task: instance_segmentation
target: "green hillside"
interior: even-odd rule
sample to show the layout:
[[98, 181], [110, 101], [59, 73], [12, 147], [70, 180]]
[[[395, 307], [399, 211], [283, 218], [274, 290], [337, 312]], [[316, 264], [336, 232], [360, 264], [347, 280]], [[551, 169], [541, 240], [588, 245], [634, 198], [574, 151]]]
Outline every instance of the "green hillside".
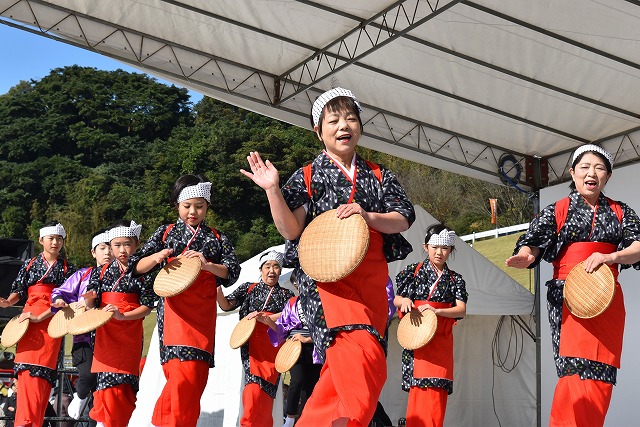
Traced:
[[476, 241], [473, 247], [480, 253], [501, 269], [524, 287], [534, 293], [534, 283], [533, 270], [525, 269], [517, 269], [505, 266], [505, 261], [512, 253], [516, 242], [520, 234], [509, 235], [496, 238], [487, 239], [480, 241]]

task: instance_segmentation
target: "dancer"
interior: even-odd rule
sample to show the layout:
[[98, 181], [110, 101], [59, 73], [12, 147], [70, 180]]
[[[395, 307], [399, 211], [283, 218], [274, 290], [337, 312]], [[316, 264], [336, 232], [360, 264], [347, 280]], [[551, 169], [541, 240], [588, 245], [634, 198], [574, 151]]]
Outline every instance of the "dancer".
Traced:
[[281, 272], [283, 255], [275, 251], [271, 251], [262, 255], [260, 259], [260, 281], [255, 283], [244, 283], [225, 298], [221, 288], [218, 288], [218, 302], [222, 310], [229, 311], [240, 307], [239, 314], [240, 318], [256, 318], [256, 326], [248, 342], [241, 346], [241, 356], [244, 372], [244, 387], [242, 396], [243, 412], [240, 422], [240, 427], [273, 427], [272, 413], [274, 400], [277, 392], [280, 375], [275, 368], [275, 360], [278, 348], [272, 346], [267, 333], [268, 323], [273, 321], [279, 317], [288, 300], [293, 297], [293, 292], [280, 286], [278, 282]]
[[185, 175], [176, 180], [171, 197], [171, 205], [176, 208], [178, 215], [177, 223], [161, 226], [132, 259], [135, 275], [157, 271], [175, 256], [181, 255], [187, 258], [197, 257], [201, 261], [202, 269], [196, 281], [182, 293], [159, 300], [157, 314], [161, 361], [165, 377], [167, 381], [155, 405], [152, 422], [157, 427], [195, 427], [200, 414], [200, 399], [207, 383], [210, 368], [214, 366], [214, 342], [215, 336], [217, 287], [230, 286], [237, 280], [241, 268], [236, 258], [234, 249], [226, 235], [207, 225], [205, 219], [211, 196], [211, 184], [203, 175]]
[[410, 264], [395, 277], [398, 291], [394, 301], [395, 306], [405, 315], [413, 309], [421, 311], [431, 310], [436, 314], [438, 323], [435, 335], [427, 345], [415, 350], [403, 350], [402, 359], [402, 389], [409, 392], [406, 420], [407, 427], [442, 427], [444, 423], [448, 395], [453, 392], [453, 371], [454, 365], [453, 330], [456, 320], [465, 317], [468, 296], [464, 280], [461, 275], [449, 269], [446, 261], [455, 250], [454, 232], [441, 224], [435, 224], [428, 228], [423, 246], [428, 256], [423, 262]]
[[300, 280], [300, 298], [305, 314], [312, 324], [311, 335], [316, 347], [326, 360], [320, 378], [297, 426], [366, 426], [372, 418], [386, 377], [386, 361], [383, 349], [388, 309], [386, 286], [388, 275], [387, 262], [402, 259], [412, 250], [411, 246], [399, 233], [408, 229], [415, 218], [413, 206], [395, 177], [389, 170], [361, 158], [354, 152], [363, 132], [360, 103], [348, 89], [334, 88], [324, 93], [314, 102], [311, 113], [312, 126], [324, 148], [309, 166], [297, 170], [280, 190], [278, 171], [269, 160], [265, 162], [256, 151], [248, 155], [249, 171], [240, 171], [265, 190], [275, 225], [287, 242], [286, 264], [297, 265], [297, 240], [314, 217], [334, 208], [340, 220], [359, 213], [369, 226], [370, 240], [368, 251], [363, 261], [350, 275], [335, 283], [316, 283], [301, 271]]
[[143, 346], [143, 318], [150, 313], [156, 302], [157, 296], [153, 291], [150, 278], [145, 276], [133, 277], [129, 264], [130, 257], [136, 251], [142, 226], [128, 220], [122, 220], [110, 227], [108, 234], [111, 250], [115, 259], [101, 268], [93, 270], [85, 297], [85, 302], [89, 308], [96, 306], [114, 313], [110, 321], [96, 330], [92, 372], [97, 374], [97, 384], [92, 407], [89, 416], [96, 421], [98, 427], [126, 427], [135, 407], [137, 390], [139, 386], [140, 362]]
[[[67, 409], [68, 414], [74, 419], [78, 419], [89, 395], [94, 389], [96, 385], [96, 375], [91, 372], [91, 366], [93, 358], [93, 351], [91, 333], [73, 336], [72, 355], [72, 365], [78, 369], [78, 378], [75, 383], [76, 391]], [[22, 313], [28, 316], [31, 322], [38, 323], [54, 315], [61, 308], [68, 307], [70, 303], [81, 302], [84, 306], [84, 299], [82, 295], [86, 293], [87, 287], [93, 267], [79, 269], [72, 275], [59, 287], [54, 289], [51, 296], [52, 302], [51, 308], [36, 316], [31, 313]], [[92, 236], [91, 249], [91, 255], [96, 261], [97, 267], [110, 263], [113, 259], [106, 230], [101, 230]]]
[[[43, 423], [50, 393], [57, 380], [57, 364], [62, 338], [53, 339], [48, 335], [47, 330], [50, 319], [32, 324], [17, 346], [14, 369], [18, 380], [18, 393], [21, 397], [18, 401], [15, 417], [15, 425], [19, 427], [40, 427]], [[61, 253], [67, 233], [63, 226], [56, 222], [52, 222], [39, 229], [39, 242], [43, 247], [43, 252], [23, 264], [13, 284], [8, 299], [0, 298], [0, 307], [5, 308], [16, 304], [19, 300], [28, 297], [23, 310], [29, 314], [22, 319], [47, 311], [51, 304], [51, 294], [53, 289], [61, 285], [77, 268], [68, 262]]]
[[[513, 256], [506, 260], [506, 265], [518, 268], [533, 268], [543, 259], [554, 264], [553, 278], [547, 282], [547, 303], [554, 357], [558, 378], [551, 409], [550, 426], [576, 425], [589, 427], [603, 426], [617, 376], [617, 371], [620, 366], [625, 317], [625, 310], [622, 289], [617, 281], [618, 270], [630, 267], [640, 270], [640, 221], [634, 210], [625, 204], [607, 198], [602, 192], [612, 175], [613, 155], [594, 143], [580, 146], [573, 154], [570, 172], [572, 179], [570, 195], [546, 207], [531, 221], [528, 231], [518, 239]], [[603, 264], [612, 270], [616, 280], [614, 297], [609, 307], [598, 316], [588, 319], [580, 319], [573, 315], [564, 304], [563, 291], [565, 278], [571, 269], [581, 261], [585, 261], [585, 270], [590, 273]]]
[[[313, 389], [319, 378], [321, 368], [323, 361], [314, 349], [314, 345], [309, 332], [308, 322], [300, 305], [298, 296], [294, 296], [285, 305], [279, 317], [275, 322], [269, 317], [264, 318], [269, 327], [268, 334], [273, 346], [279, 346], [287, 339], [300, 341], [302, 350], [299, 358], [290, 371], [291, 379], [287, 394], [286, 413], [286, 419], [283, 427], [293, 427], [296, 419], [303, 411], [307, 400], [311, 396]], [[290, 279], [297, 291], [298, 287], [295, 271], [291, 274]]]

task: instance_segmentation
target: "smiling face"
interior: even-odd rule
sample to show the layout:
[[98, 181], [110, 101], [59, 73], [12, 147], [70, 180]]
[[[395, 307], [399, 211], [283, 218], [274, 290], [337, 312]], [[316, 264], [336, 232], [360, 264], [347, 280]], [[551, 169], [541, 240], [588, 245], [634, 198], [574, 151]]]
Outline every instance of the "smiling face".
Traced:
[[206, 199], [200, 197], [198, 198], [191, 198], [178, 203], [178, 213], [180, 218], [187, 224], [195, 228], [204, 220], [208, 206]]
[[603, 190], [611, 175], [608, 171], [605, 160], [601, 157], [591, 152], [587, 152], [579, 159], [574, 168], [569, 169], [576, 189], [591, 205], [595, 205], [600, 194]]
[[281, 266], [277, 261], [273, 260], [268, 260], [260, 267], [262, 281], [269, 286], [273, 286], [278, 283], [281, 272]]
[[361, 123], [355, 111], [344, 108], [333, 111], [326, 109], [323, 114], [321, 126], [315, 126], [314, 129], [319, 138], [324, 144], [326, 151], [333, 156], [349, 162], [351, 161], [357, 145], [361, 136]]

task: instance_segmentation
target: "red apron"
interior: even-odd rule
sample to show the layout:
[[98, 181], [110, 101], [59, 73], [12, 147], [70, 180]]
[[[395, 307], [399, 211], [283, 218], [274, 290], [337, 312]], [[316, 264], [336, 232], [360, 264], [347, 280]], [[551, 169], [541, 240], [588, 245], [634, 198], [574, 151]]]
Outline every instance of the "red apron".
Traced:
[[350, 274], [339, 281], [330, 283], [316, 282], [319, 292], [325, 315], [327, 326], [333, 328], [341, 326], [358, 324], [371, 325], [384, 337], [388, 315], [388, 305], [386, 287], [388, 276], [388, 269], [382, 248], [383, 242], [382, 234], [370, 228], [370, 240], [367, 254], [359, 266]]
[[[456, 319], [439, 316], [437, 318], [438, 324], [435, 334], [431, 341], [426, 345], [418, 349], [414, 350], [414, 370], [413, 374], [414, 378], [441, 378], [453, 381], [454, 371], [454, 353], [453, 348], [454, 344], [452, 331], [453, 327], [456, 323]], [[452, 307], [452, 303], [446, 303], [420, 300], [416, 300], [413, 304], [417, 307], [427, 304], [435, 308], [448, 308]]]
[[[18, 344], [16, 352], [15, 363], [22, 363], [46, 367], [55, 370], [57, 366], [58, 357], [62, 338], [53, 339], [49, 335], [47, 331], [51, 317], [39, 323], [31, 322], [27, 331]], [[38, 315], [50, 308], [51, 302], [51, 294], [55, 286], [51, 284], [44, 284], [38, 282], [28, 288], [28, 298], [23, 311]]]
[[[559, 355], [565, 357], [578, 357], [607, 364], [619, 368], [624, 331], [625, 315], [624, 299], [621, 287], [617, 280], [618, 274], [617, 263], [609, 266], [616, 280], [614, 297], [609, 307], [602, 313], [594, 318], [586, 319], [578, 318], [571, 313], [565, 304], [563, 304]], [[599, 242], [576, 242], [568, 245], [554, 263], [554, 279], [564, 280], [573, 266], [587, 258], [594, 252], [611, 253], [617, 249], [616, 245]]]
[[[269, 328], [266, 324], [256, 322], [255, 328], [249, 340], [249, 350], [250, 370], [251, 374], [258, 376], [268, 381], [275, 385], [279, 374], [275, 368], [275, 361], [279, 348], [272, 345], [267, 332]], [[263, 313], [267, 315], [274, 314], [267, 312]]]
[[[104, 325], [96, 330], [92, 372], [109, 372], [139, 376], [140, 372], [140, 362], [143, 346], [143, 319], [118, 321], [113, 318]], [[122, 314], [133, 310], [140, 306], [138, 294], [134, 293], [104, 292], [101, 297], [101, 307], [111, 304], [115, 305]]]
[[202, 270], [192, 285], [183, 292], [175, 296], [165, 298], [163, 342], [164, 346], [186, 346], [196, 348], [213, 354], [215, 338], [215, 333], [217, 314], [216, 298], [217, 294], [217, 280], [215, 274]]

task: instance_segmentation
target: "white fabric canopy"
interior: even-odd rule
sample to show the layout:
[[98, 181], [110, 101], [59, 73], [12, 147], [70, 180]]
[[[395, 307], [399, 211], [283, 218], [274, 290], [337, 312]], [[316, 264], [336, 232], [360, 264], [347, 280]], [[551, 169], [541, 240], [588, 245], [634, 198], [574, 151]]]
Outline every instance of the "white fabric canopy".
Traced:
[[[454, 394], [449, 397], [446, 426], [457, 427], [498, 426], [498, 416], [503, 426], [522, 426], [536, 424], [535, 342], [519, 327], [515, 327], [508, 316], [501, 329], [502, 316], [513, 315], [532, 328], [533, 295], [463, 241], [458, 239], [456, 243], [456, 255], [449, 265], [465, 278], [469, 294], [468, 315], [454, 327], [455, 351], [455, 377]], [[210, 371], [209, 380], [201, 401], [202, 408], [198, 427], [236, 427], [241, 411], [242, 372], [239, 350], [231, 350], [228, 343], [231, 331], [238, 321], [237, 311], [229, 313], [218, 310], [216, 337], [216, 367]], [[151, 427], [150, 420], [153, 407], [165, 381], [159, 362], [157, 334], [154, 334], [141, 380], [137, 406], [129, 425], [133, 427]], [[397, 319], [393, 320], [389, 333], [388, 378], [380, 398], [381, 402], [394, 423], [405, 416], [407, 394], [401, 390], [401, 349], [396, 339]], [[406, 260], [389, 264], [392, 279], [405, 265], [423, 260], [423, 255], [420, 250], [426, 228], [437, 221], [420, 206], [415, 206], [417, 219], [411, 228], [404, 234], [415, 249]], [[255, 282], [259, 277], [259, 254], [243, 263], [241, 275], [237, 283], [224, 291], [227, 295], [243, 282]], [[511, 361], [516, 357], [521, 358], [516, 368], [508, 374], [493, 365], [492, 349], [495, 343], [498, 357]], [[281, 427], [282, 401], [280, 395], [274, 406], [274, 427]], [[280, 281], [281, 285], [290, 287], [290, 270], [284, 270]], [[283, 251], [283, 246], [265, 249], [262, 253], [272, 249]]]
[[640, 11], [637, 2], [616, 0], [511, 1], [489, 0], [356, 0], [344, 1], [186, 0], [112, 0], [106, 3], [87, 0], [0, 0], [0, 22], [110, 56], [152, 74], [205, 94], [284, 121], [308, 128], [311, 103], [320, 93], [336, 85], [351, 89], [363, 103], [365, 128], [362, 145], [436, 167], [500, 183], [500, 167], [522, 187], [540, 187], [567, 179], [569, 154], [579, 144], [597, 140], [615, 154], [617, 164], [637, 161], [640, 155], [634, 140], [640, 135], [640, 52], [637, 48]]

